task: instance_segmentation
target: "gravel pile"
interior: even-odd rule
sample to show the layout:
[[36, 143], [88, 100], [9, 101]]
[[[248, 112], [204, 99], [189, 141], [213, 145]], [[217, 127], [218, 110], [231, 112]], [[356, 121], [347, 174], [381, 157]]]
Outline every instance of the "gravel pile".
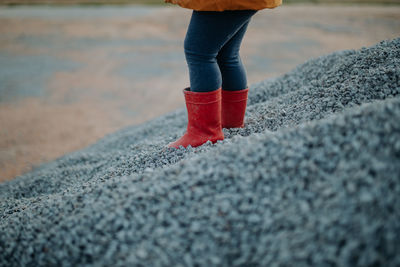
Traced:
[[282, 77], [253, 85], [250, 92], [245, 129], [224, 129], [226, 140], [189, 149], [165, 149], [165, 145], [183, 134], [187, 123], [185, 109], [180, 109], [138, 126], [127, 128], [106, 137], [90, 147], [62, 157], [12, 181], [0, 185], [0, 266], [34, 266], [47, 265], [70, 266], [90, 265], [97, 266], [400, 266], [400, 38], [355, 51], [343, 51], [308, 61]]

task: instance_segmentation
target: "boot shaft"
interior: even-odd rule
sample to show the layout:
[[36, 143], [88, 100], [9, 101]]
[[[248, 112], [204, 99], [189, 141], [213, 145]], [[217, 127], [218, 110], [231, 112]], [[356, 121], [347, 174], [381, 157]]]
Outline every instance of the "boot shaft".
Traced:
[[244, 121], [245, 113], [247, 105], [248, 93], [249, 89], [247, 87], [246, 89], [237, 91], [232, 91], [222, 90], [221, 95], [222, 95], [221, 112], [221, 122], [223, 128], [240, 128], [244, 127]]
[[188, 123], [187, 130], [195, 134], [206, 136], [212, 136], [222, 131], [221, 120], [221, 89], [209, 92], [195, 92], [189, 91], [189, 88], [185, 88], [184, 91], [185, 100], [188, 114]]

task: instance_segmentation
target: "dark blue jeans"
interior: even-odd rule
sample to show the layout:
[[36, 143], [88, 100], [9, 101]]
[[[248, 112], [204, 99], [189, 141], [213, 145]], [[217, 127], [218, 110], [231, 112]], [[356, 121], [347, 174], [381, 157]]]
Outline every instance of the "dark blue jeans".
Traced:
[[187, 32], [184, 44], [184, 49], [189, 71], [191, 91], [198, 92], [207, 92], [216, 90], [221, 87], [225, 90], [241, 90], [247, 88], [247, 82], [246, 73], [239, 54], [240, 46], [248, 25], [252, 16], [258, 11], [252, 10], [237, 10], [220, 12], [212, 11], [193, 11], [190, 23]]

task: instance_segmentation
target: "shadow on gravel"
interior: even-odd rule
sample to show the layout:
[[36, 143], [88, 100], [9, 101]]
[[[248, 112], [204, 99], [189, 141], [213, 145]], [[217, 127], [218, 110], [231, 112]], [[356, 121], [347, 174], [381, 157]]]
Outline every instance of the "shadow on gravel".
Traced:
[[400, 123], [400, 39], [383, 41], [373, 47], [339, 52], [311, 60], [279, 78], [253, 85], [250, 91], [245, 129], [224, 129], [225, 140], [195, 148], [174, 150], [162, 148], [183, 133], [187, 123], [185, 110], [181, 109], [140, 125], [124, 129], [108, 136], [92, 146], [60, 158], [14, 180], [0, 185], [0, 265], [40, 265], [207, 266], [395, 266], [400, 264]]

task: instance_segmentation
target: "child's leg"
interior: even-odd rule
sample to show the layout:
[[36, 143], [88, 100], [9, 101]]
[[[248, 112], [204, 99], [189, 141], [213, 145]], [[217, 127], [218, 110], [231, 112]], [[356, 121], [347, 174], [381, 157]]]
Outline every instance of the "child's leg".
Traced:
[[[189, 69], [191, 91], [198, 92], [205, 92], [217, 90], [222, 86], [222, 79], [220, 69], [217, 60], [217, 56], [222, 48], [227, 44], [231, 38], [235, 37], [235, 41], [226, 48], [226, 55], [230, 54], [233, 48], [237, 46], [238, 40], [242, 38], [245, 30], [244, 26], [256, 12], [251, 10], [241, 10], [239, 11], [226, 11], [222, 12], [206, 11], [193, 11], [191, 19], [186, 36], [184, 44], [185, 54]], [[227, 57], [221, 56], [222, 60]], [[224, 70], [229, 68], [223, 68]]]
[[222, 89], [224, 90], [233, 91], [245, 89], [247, 88], [247, 79], [245, 69], [242, 63], [239, 52], [241, 44], [249, 23], [250, 18], [240, 29], [223, 47], [220, 51], [217, 57], [217, 62], [219, 66], [222, 78]]

